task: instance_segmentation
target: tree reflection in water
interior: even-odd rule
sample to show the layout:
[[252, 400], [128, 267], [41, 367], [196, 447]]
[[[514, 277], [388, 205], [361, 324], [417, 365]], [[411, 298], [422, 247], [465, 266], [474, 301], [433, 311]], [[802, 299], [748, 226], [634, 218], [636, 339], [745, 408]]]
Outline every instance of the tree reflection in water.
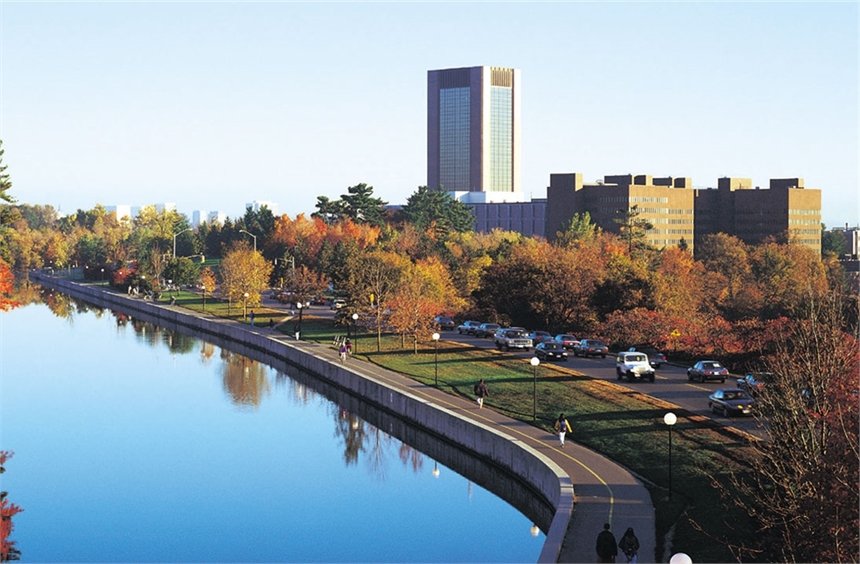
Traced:
[[235, 405], [255, 408], [259, 406], [262, 399], [270, 394], [270, 386], [267, 374], [269, 367], [264, 364], [251, 360], [244, 356], [229, 351], [221, 348], [222, 368], [222, 381], [224, 389]]

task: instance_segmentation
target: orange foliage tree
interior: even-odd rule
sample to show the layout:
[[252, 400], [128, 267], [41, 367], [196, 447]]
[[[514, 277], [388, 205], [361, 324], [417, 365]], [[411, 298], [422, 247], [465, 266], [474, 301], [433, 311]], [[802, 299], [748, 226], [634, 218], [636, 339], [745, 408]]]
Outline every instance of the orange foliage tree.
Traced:
[[0, 311], [8, 311], [21, 305], [20, 303], [12, 299], [11, 297], [13, 290], [14, 277], [9, 267], [1, 257], [0, 260]]
[[[18, 506], [7, 501], [7, 492], [0, 492], [0, 562], [4, 562], [12, 560], [18, 560], [20, 557], [20, 551], [15, 548], [15, 541], [8, 540], [13, 529], [12, 517], [23, 510]], [[9, 451], [0, 451], [0, 473], [5, 472], [5, 462], [15, 454]]]

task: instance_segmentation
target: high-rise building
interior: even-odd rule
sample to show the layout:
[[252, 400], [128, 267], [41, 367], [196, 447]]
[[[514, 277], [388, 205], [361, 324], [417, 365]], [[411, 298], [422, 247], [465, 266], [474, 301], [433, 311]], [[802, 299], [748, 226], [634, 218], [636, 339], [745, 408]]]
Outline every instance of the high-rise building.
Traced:
[[468, 204], [475, 204], [526, 201], [521, 189], [520, 96], [520, 71], [515, 69], [482, 66], [428, 71], [428, 188], [449, 191], [458, 200]]

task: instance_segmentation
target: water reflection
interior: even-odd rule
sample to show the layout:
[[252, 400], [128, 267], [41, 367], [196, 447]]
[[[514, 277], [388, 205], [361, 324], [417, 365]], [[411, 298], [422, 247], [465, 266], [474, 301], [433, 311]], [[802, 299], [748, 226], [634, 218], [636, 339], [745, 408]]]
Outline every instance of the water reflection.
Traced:
[[[279, 479], [266, 489], [276, 488], [278, 493], [246, 505], [246, 510], [260, 508], [264, 516], [269, 514], [263, 504], [284, 507], [303, 502], [292, 501], [290, 488], [279, 489], [281, 484], [299, 483], [290, 470], [298, 462], [298, 470], [328, 476], [332, 469], [302, 468], [301, 460], [311, 452], [304, 446], [296, 452], [272, 447], [298, 435], [314, 434], [316, 442], [323, 443], [326, 435], [334, 437], [334, 465], [349, 469], [360, 468], [369, 478], [368, 482], [379, 483], [396, 494], [394, 500], [376, 501], [389, 495], [387, 491], [374, 492], [374, 507], [368, 507], [366, 498], [343, 502], [359, 504], [367, 514], [358, 514], [359, 521], [367, 521], [375, 511], [396, 512], [403, 502], [402, 492], [409, 491], [412, 495], [432, 498], [445, 495], [440, 489], [431, 489], [413, 484], [403, 486], [400, 468], [420, 478], [419, 482], [436, 484], [457, 483], [455, 494], [466, 506], [457, 510], [465, 516], [473, 505], [482, 503], [483, 488], [518, 508], [530, 520], [523, 530], [523, 537], [532, 539], [527, 527], [535, 522], [545, 531], [552, 517], [552, 509], [527, 486], [514, 477], [429, 434], [424, 433], [389, 413], [381, 412], [345, 392], [291, 366], [279, 363], [253, 349], [214, 336], [211, 343], [198, 340], [183, 333], [183, 328], [157, 326], [149, 320], [102, 309], [52, 292], [52, 314], [72, 320], [86, 311], [97, 318], [109, 313], [119, 335], [127, 335], [151, 348], [169, 352], [175, 357], [174, 368], [188, 372], [188, 362], [210, 367], [212, 395], [223, 404], [225, 399], [237, 409], [230, 408], [231, 417], [209, 407], [195, 413], [195, 417], [219, 416], [204, 424], [198, 419], [190, 433], [184, 426], [186, 420], [179, 415], [187, 410], [173, 409], [170, 431], [156, 428], [152, 436], [171, 437], [170, 442], [180, 445], [184, 436], [192, 433], [197, 435], [190, 449], [195, 451], [207, 441], [206, 434], [200, 435], [201, 429], [235, 432], [243, 450], [254, 454], [247, 459], [266, 474], [276, 470]], [[313, 425], [312, 431], [290, 427], [293, 420], [281, 418], [285, 403], [301, 406], [324, 405], [326, 423]], [[160, 468], [150, 468], [145, 461], [139, 461], [142, 475], [152, 475], [165, 484], [172, 484], [170, 475], [162, 477]], [[206, 491], [210, 481], [213, 488], [217, 485], [215, 476], [203, 470], [206, 479], [192, 484], [191, 491]], [[170, 385], [182, 385], [194, 393], [198, 392], [199, 380], [171, 378]], [[373, 556], [360, 552], [358, 560], [403, 561], [403, 556]], [[486, 556], [465, 551], [457, 557], [472, 561], [483, 560]], [[234, 429], [248, 430], [264, 439], [259, 446], [253, 443], [256, 437], [241, 434]], [[428, 510], [443, 513], [457, 504], [448, 499], [440, 508]], [[455, 531], [446, 531], [451, 544], [462, 544]], [[175, 508], [167, 512], [187, 514], [189, 519], [199, 519], [188, 510]], [[456, 519], [433, 519], [436, 524], [453, 525]], [[330, 562], [350, 560], [338, 554], [327, 557]], [[133, 412], [128, 414], [129, 423], [146, 415]], [[180, 450], [164, 454], [186, 460]], [[279, 561], [283, 556], [270, 555], [262, 560]], [[256, 501], [257, 492], [239, 494]], [[161, 553], [148, 557], [153, 560], [162, 560], [166, 557]], [[424, 558], [436, 559], [433, 551], [422, 553]], [[307, 562], [314, 556], [310, 554], [295, 557]], [[511, 556], [496, 553], [494, 560], [500, 560]], [[222, 444], [221, 434], [217, 439], [208, 439], [214, 444]], [[183, 524], [174, 524], [176, 532], [183, 530]], [[297, 504], [303, 514], [311, 509]], [[178, 406], [185, 396], [175, 395]], [[364, 484], [357, 493], [373, 487]], [[287, 518], [281, 510], [275, 519]], [[498, 542], [517, 542], [508, 537]], [[403, 533], [404, 539], [416, 533]], [[249, 412], [254, 414], [253, 419], [246, 417]], [[424, 541], [429, 547], [434, 541]], [[116, 402], [106, 401], [108, 407]], [[300, 489], [314, 487], [302, 485]]]
[[251, 360], [244, 356], [229, 351], [225, 349], [221, 349], [220, 357], [222, 361], [221, 372], [222, 381], [224, 390], [235, 405], [242, 407], [258, 408], [263, 398], [268, 396], [270, 392], [268, 373], [270, 369], [267, 365]]

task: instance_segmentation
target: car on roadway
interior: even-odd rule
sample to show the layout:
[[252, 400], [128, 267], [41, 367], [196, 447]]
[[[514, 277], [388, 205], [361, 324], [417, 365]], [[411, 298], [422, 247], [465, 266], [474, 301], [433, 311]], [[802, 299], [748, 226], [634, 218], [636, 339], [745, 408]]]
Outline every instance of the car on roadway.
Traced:
[[659, 369], [663, 363], [667, 362], [666, 356], [655, 347], [647, 344], [633, 345], [628, 350], [632, 352], [638, 352], [645, 353], [648, 357], [650, 365], [656, 369]]
[[759, 392], [766, 386], [768, 382], [772, 381], [773, 374], [766, 372], [749, 372], [742, 378], [737, 380], [736, 385], [739, 388], [753, 395], [757, 394]]
[[554, 337], [554, 341], [559, 343], [563, 345], [565, 349], [569, 350], [573, 350], [574, 347], [579, 344], [579, 339], [572, 335], [568, 334], [558, 334]]
[[548, 331], [543, 331], [535, 330], [528, 333], [528, 337], [532, 340], [535, 346], [541, 342], [550, 341], [554, 338]]
[[451, 317], [439, 315], [434, 318], [434, 323], [442, 330], [448, 330], [453, 331], [456, 326], [455, 322]]
[[599, 356], [605, 359], [609, 351], [607, 346], [601, 341], [597, 339], [582, 339], [578, 344], [574, 345], [573, 350], [574, 357], [582, 356], [586, 357], [593, 356]]
[[709, 395], [708, 407], [715, 413], [721, 413], [726, 417], [738, 415], [751, 415], [755, 402], [754, 398], [744, 390], [736, 388], [729, 388], [727, 389], [718, 389]]
[[544, 361], [555, 360], [567, 362], [568, 356], [567, 351], [562, 344], [552, 341], [543, 341], [535, 346], [534, 354], [539, 360]]
[[524, 329], [518, 327], [500, 328], [495, 332], [494, 339], [494, 344], [498, 349], [507, 351], [515, 349], [528, 351], [532, 346], [532, 341], [527, 335]]
[[331, 310], [338, 310], [343, 308], [346, 307], [346, 300], [339, 298], [335, 298], [337, 299], [332, 300], [330, 307]]
[[496, 332], [501, 326], [496, 323], [483, 323], [477, 328], [476, 328], [473, 334], [477, 337], [482, 338], [493, 336]]
[[719, 362], [712, 360], [704, 360], [696, 362], [692, 367], [687, 369], [688, 381], [697, 380], [703, 384], [706, 380], [718, 380], [722, 383], [724, 383], [729, 374], [728, 369], [722, 366]]
[[629, 351], [619, 352], [616, 358], [616, 372], [619, 380], [626, 377], [628, 381], [647, 380], [653, 383], [655, 380], [655, 370], [651, 365], [648, 357], [644, 352]]
[[476, 329], [481, 326], [481, 322], [471, 320], [467, 320], [458, 326], [457, 330], [459, 334], [467, 334], [474, 335]]

